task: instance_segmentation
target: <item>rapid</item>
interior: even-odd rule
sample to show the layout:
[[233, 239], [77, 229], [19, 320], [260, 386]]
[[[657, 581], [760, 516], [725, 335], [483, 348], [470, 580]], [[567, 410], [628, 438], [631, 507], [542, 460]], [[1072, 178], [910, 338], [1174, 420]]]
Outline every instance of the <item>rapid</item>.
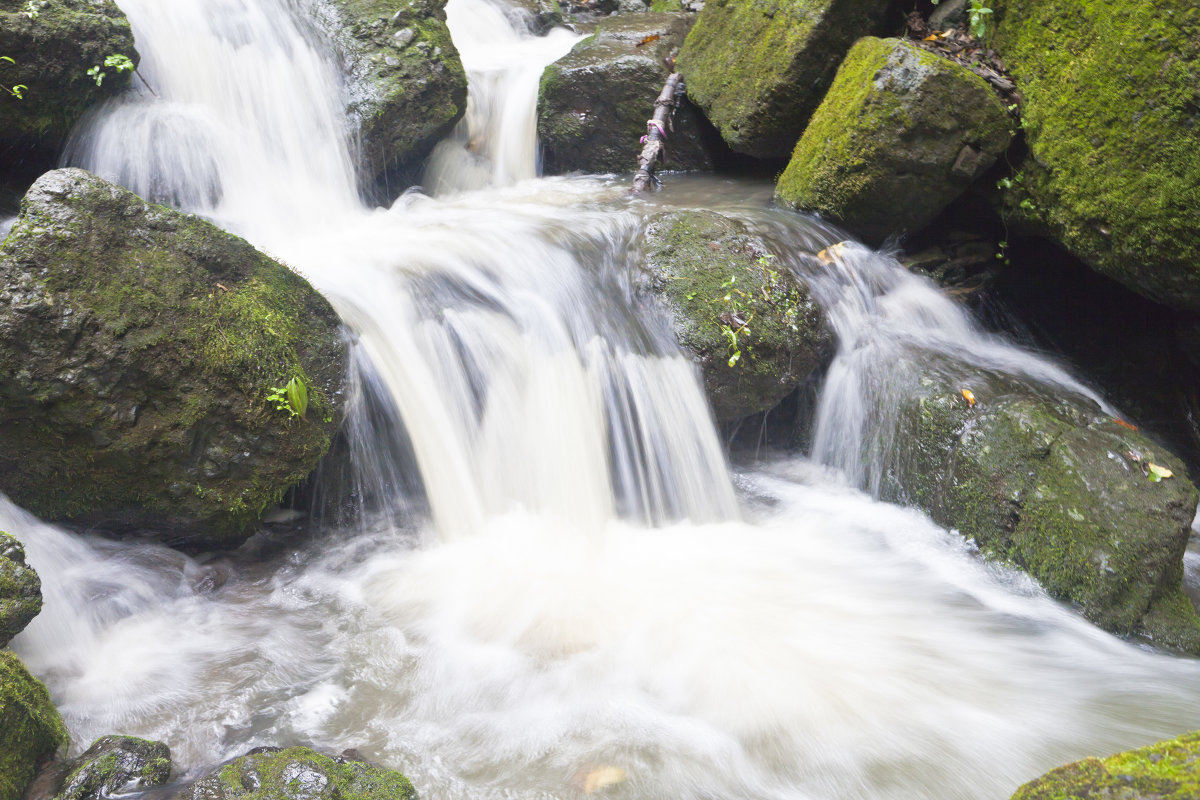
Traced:
[[[542, 68], [572, 47], [573, 33], [530, 36], [498, 0], [450, 0], [447, 15], [470, 78], [471, 106], [460, 130], [438, 147], [421, 190], [376, 209], [361, 202], [333, 54], [306, 19], [313, 5], [295, 0], [125, 0], [147, 79], [93, 116], [74, 134], [66, 159], [149, 197], [205, 216], [294, 267], [328, 297], [348, 327], [353, 367], [347, 431], [358, 514], [320, 517], [295, 535], [261, 535], [236, 553], [187, 556], [161, 546], [84, 537], [41, 522], [0, 497], [0, 527], [21, 538], [44, 584], [45, 610], [12, 645], [50, 689], [80, 750], [99, 734], [124, 733], [167, 741], [184, 779], [259, 745], [307, 744], [330, 752], [355, 747], [366, 759], [405, 772], [426, 800], [580, 798], [594, 769], [617, 766], [626, 777], [602, 796], [643, 800], [1006, 799], [1019, 784], [1065, 761], [1125, 749], [1194, 729], [1200, 716], [1200, 665], [1108, 636], [1049, 598], [1027, 577], [978, 558], [971, 545], [918, 512], [872, 498], [880, 426], [888, 418], [887, 373], [907, 354], [928, 352], [1103, 401], [1058, 366], [981, 331], [962, 309], [884, 254], [849, 244], [835, 271], [811, 273], [812, 255], [845, 237], [820, 222], [769, 208], [770, 186], [710, 177], [670, 177], [662, 193], [631, 199], [624, 179], [607, 176], [537, 178], [534, 95]], [[774, 242], [826, 307], [840, 344], [818, 402], [813, 459], [792, 455], [730, 465], [694, 367], [677, 349], [666, 321], [633, 290], [638, 232], [652, 212], [698, 206], [739, 217]]]

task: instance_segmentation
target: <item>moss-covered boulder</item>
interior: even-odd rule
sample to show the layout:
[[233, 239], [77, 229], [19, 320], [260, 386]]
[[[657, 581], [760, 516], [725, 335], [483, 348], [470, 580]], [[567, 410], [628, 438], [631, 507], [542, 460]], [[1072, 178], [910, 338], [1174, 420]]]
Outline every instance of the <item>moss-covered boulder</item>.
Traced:
[[1024, 225], [1051, 238], [1098, 271], [1159, 302], [1180, 308], [1200, 309], [1200, 151], [1200, 7], [1190, 0], [1123, 0], [1111, 2], [1081, 2], [1077, 0], [1008, 0], [1000, 5], [994, 39], [1024, 99], [1021, 112], [1029, 153], [1006, 194], [1005, 207], [1010, 224]]
[[348, 77], [348, 114], [357, 126], [361, 170], [368, 180], [380, 179], [389, 171], [414, 167], [427, 156], [437, 142], [449, 133], [466, 111], [467, 77], [446, 25], [445, 0], [329, 0], [318, 19], [338, 50]]
[[400, 773], [375, 767], [362, 761], [343, 758], [331, 758], [301, 746], [287, 749], [260, 748], [221, 767], [214, 773], [184, 788], [172, 796], [172, 800], [416, 800], [417, 794], [408, 780]]
[[759, 157], [785, 158], [789, 156], [810, 115], [818, 106], [849, 46], [860, 36], [880, 32], [890, 2], [886, 0], [708, 0], [680, 52], [677, 65], [687, 81], [688, 95], [717, 128], [732, 150]]
[[776, 194], [781, 201], [796, 208], [818, 212], [876, 244], [890, 234], [918, 230], [930, 222], [1006, 149], [1012, 133], [1005, 107], [983, 79], [963, 66], [902, 40], [867, 37], [858, 41], [847, 55], [830, 90], [798, 142], [788, 166], [777, 183]]
[[1012, 800], [1193, 800], [1200, 796], [1200, 731], [1101, 759], [1089, 758], [1056, 769], [1024, 785], [1013, 795]]
[[772, 408], [823, 364], [831, 347], [831, 337], [824, 324], [824, 315], [807, 290], [786, 267], [776, 263], [767, 243], [733, 219], [711, 211], [673, 211], [651, 218], [641, 240], [640, 264], [644, 280], [641, 288], [664, 304], [680, 346], [700, 363], [709, 399], [718, 420], [730, 421]]
[[25, 563], [24, 548], [16, 538], [0, 530], [0, 647], [6, 646], [40, 611], [42, 606], [41, 583], [37, 573]]
[[[638, 140], [647, 133], [647, 121], [655, 112], [654, 104], [670, 71], [664, 59], [680, 45], [696, 15], [684, 13], [640, 13], [614, 17], [601, 21], [593, 35], [577, 44], [568, 54], [548, 67], [542, 75], [538, 101], [538, 133], [543, 155], [543, 171], [549, 175], [577, 170], [588, 172], [633, 172], [642, 148]], [[692, 170], [712, 168], [712, 161], [702, 138], [703, 119], [685, 99], [674, 117], [668, 140], [665, 169]], [[660, 37], [645, 44], [639, 44], [654, 36]]]
[[[102, 67], [107, 56], [124, 55], [136, 62], [138, 58], [129, 22], [113, 0], [0, 0], [0, 55], [13, 61], [0, 60], [0, 155], [0, 162], [8, 170], [19, 170], [26, 159], [38, 172], [54, 164], [69, 131], [89, 105], [114, 95], [127, 85], [132, 74]], [[99, 84], [86, 72], [94, 66], [100, 66], [106, 73]], [[11, 92], [13, 86], [23, 86], [20, 99]]]
[[[0, 490], [39, 516], [117, 531], [136, 530], [172, 540], [230, 544], [240, 540], [265, 509], [309, 473], [328, 448], [339, 414], [345, 350], [338, 319], [329, 304], [295, 273], [202, 219], [150, 203], [81, 169], [63, 169], [42, 175], [24, 198], [19, 218], [0, 249]], [[293, 379], [306, 388], [307, 408], [280, 393]]]
[[68, 733], [43, 684], [31, 675], [15, 654], [7, 650], [0, 650], [0, 800], [19, 800], [41, 764], [53, 756], [58, 749], [68, 741]]
[[56, 795], [54, 800], [100, 800], [165, 784], [169, 778], [172, 767], [169, 748], [163, 743], [125, 736], [106, 736], [95, 740], [83, 754], [69, 762], [64, 781]]
[[[1200, 618], [1181, 589], [1183, 558], [1198, 497], [1181, 460], [1126, 423], [1104, 415], [1090, 401], [1055, 394], [996, 375], [968, 372], [955, 381], [949, 372], [936, 376], [927, 370], [918, 385], [889, 387], [889, 394], [902, 398], [892, 441], [898, 443], [880, 490], [885, 499], [911, 503], [925, 509], [934, 520], [975, 540], [984, 552], [1020, 567], [1037, 579], [1052, 596], [1069, 602], [1096, 625], [1120, 635], [1143, 634], [1160, 644], [1200, 654]], [[1155, 481], [1163, 467], [1173, 476]], [[923, 374], [914, 363], [908, 374]]]

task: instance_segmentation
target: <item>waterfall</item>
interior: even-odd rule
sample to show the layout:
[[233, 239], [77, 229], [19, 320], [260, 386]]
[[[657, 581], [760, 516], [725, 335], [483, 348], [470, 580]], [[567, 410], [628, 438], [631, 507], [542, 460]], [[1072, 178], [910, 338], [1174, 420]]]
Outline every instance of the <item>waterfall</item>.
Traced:
[[[861, 443], [875, 410], [858, 402], [900, 348], [931, 349], [1084, 392], [1063, 371], [983, 335], [929, 286], [906, 276], [885, 256], [850, 245], [836, 267], [813, 273], [814, 255], [842, 237], [826, 226], [764, 207], [769, 187], [705, 178], [674, 178], [660, 195], [631, 201], [623, 185], [592, 177], [536, 179], [531, 108], [537, 73], [574, 39], [564, 32], [539, 39], [509, 27], [501, 8], [474, 0], [451, 0], [447, 15], [472, 80], [471, 116], [431, 163], [428, 193], [408, 192], [387, 209], [365, 209], [357, 198], [332, 60], [284, 0], [125, 0], [149, 84], [102, 108], [73, 137], [69, 159], [146, 195], [210, 217], [302, 271], [336, 306], [353, 338], [349, 442], [365, 492], [395, 499], [370, 524], [317, 531], [301, 542], [254, 541], [238, 553], [191, 558], [157, 545], [105, 541], [57, 530], [0, 499], [0, 528], [18, 535], [45, 584], [46, 609], [12, 645], [50, 688], [80, 751], [95, 736], [116, 732], [166, 740], [185, 778], [259, 745], [306, 744], [334, 752], [353, 746], [372, 761], [407, 772], [424, 797], [451, 800], [576, 798], [592, 769], [617, 766], [627, 778], [609, 796], [647, 800], [916, 800], [930, 797], [1001, 800], [1020, 783], [1059, 763], [1184, 732], [1200, 717], [1200, 672], [1194, 662], [1147, 651], [1100, 632], [1048, 598], [1026, 577], [977, 558], [956, 534], [849, 487], [829, 466], [865, 477]], [[647, 214], [698, 204], [738, 216], [771, 236], [789, 266], [807, 275], [837, 330], [841, 348], [822, 400], [817, 463], [794, 457], [730, 473], [692, 364], [678, 353], [666, 322], [635, 302], [629, 273]]]

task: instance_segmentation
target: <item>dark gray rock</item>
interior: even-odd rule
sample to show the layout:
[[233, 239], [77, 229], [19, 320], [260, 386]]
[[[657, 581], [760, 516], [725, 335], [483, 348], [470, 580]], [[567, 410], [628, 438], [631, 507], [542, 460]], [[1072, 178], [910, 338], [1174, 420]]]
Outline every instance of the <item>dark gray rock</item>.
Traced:
[[165, 784], [169, 778], [172, 767], [169, 748], [163, 743], [125, 736], [107, 736], [96, 739], [83, 754], [69, 763], [67, 775], [54, 800], [98, 800]]

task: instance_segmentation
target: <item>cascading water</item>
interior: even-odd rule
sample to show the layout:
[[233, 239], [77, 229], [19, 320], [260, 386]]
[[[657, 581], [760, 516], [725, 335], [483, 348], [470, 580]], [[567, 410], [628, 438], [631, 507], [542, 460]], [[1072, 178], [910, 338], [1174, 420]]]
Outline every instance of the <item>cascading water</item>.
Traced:
[[[615, 765], [628, 777], [605, 796], [632, 798], [1004, 798], [1021, 782], [1064, 760], [1128, 747], [1192, 728], [1200, 714], [1200, 672], [1195, 663], [1142, 650], [1086, 625], [1020, 576], [976, 560], [959, 540], [917, 513], [873, 501], [809, 462], [794, 459], [738, 473], [736, 496], [691, 365], [677, 355], [664, 325], [630, 304], [627, 257], [645, 214], [665, 205], [720, 205], [769, 231], [804, 263], [838, 235], [797, 217], [759, 210], [766, 196], [707, 179], [679, 180], [653, 200], [629, 201], [622, 186], [591, 178], [527, 180], [534, 150], [527, 117], [494, 126], [475, 177], [442, 170], [443, 199], [408, 194], [387, 211], [357, 206], [331, 69], [279, 0], [126, 2], [154, 95], [141, 90], [100, 114], [76, 138], [78, 163], [218, 220], [299, 268], [332, 300], [353, 333], [359, 415], [350, 421], [361, 478], [373, 494], [418, 492], [370, 527], [325, 531], [295, 551], [254, 550], [198, 561], [159, 547], [73, 537], [0, 503], [0, 527], [21, 537], [45, 583], [46, 609], [13, 645], [51, 688], [80, 748], [100, 733], [123, 732], [166, 740], [186, 775], [262, 744], [308, 743], [331, 751], [356, 746], [365, 757], [407, 772], [427, 799], [579, 797], [590, 770]], [[923, 347], [962, 349], [967, 331], [924, 284], [907, 282], [880, 257], [853, 249], [816, 289], [830, 307], [843, 347], [830, 384], [870, 389], [871, 369], [853, 369], [854, 353], [883, 347], [869, 331], [891, 325]], [[853, 473], [836, 454], [862, 438], [862, 423], [831, 423], [827, 390], [821, 458]], [[560, 47], [513, 33], [512, 73], [536, 74]], [[478, 0], [451, 0], [449, 15], [468, 66], [488, 61], [455, 20], [482, 18]], [[991, 341], [980, 364], [1031, 373], [1029, 357]], [[491, 121], [500, 104], [477, 94], [474, 109]], [[495, 167], [518, 150], [530, 157], [523, 167]], [[397, 464], [411, 456], [420, 480], [406, 479]], [[1039, 365], [1033, 379], [1070, 380]]]

